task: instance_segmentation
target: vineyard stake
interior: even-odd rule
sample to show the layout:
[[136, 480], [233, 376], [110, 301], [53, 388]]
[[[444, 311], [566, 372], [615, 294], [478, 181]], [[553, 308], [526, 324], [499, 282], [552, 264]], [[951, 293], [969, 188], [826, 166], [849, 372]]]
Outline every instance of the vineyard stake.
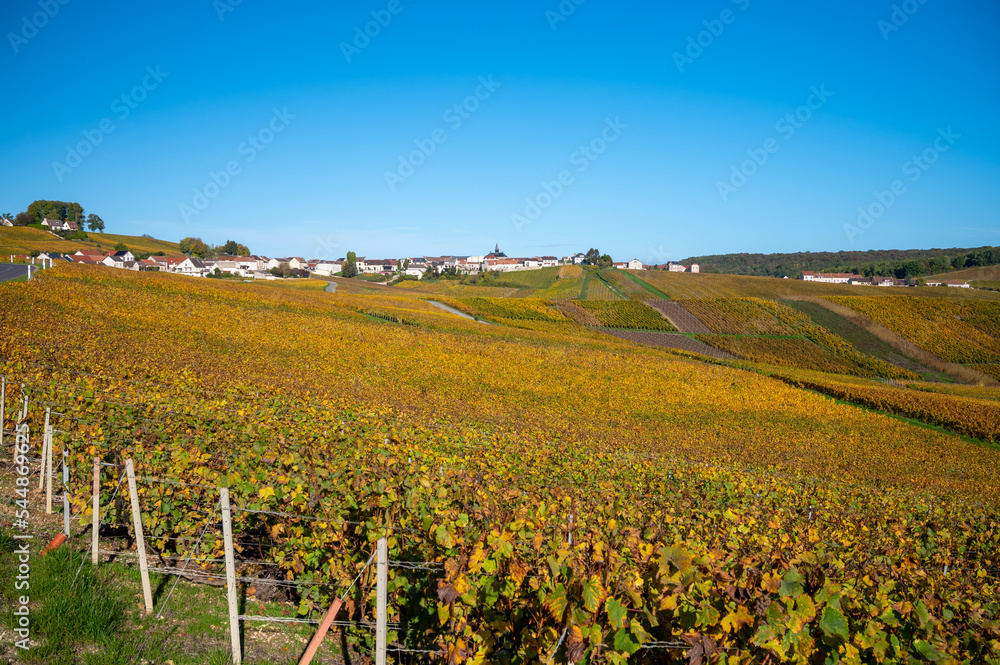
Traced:
[[94, 457], [93, 478], [93, 503], [92, 508], [93, 512], [92, 521], [92, 565], [97, 566], [99, 562], [99, 529], [100, 495], [100, 457]]
[[140, 508], [137, 493], [136, 479], [132, 459], [127, 459], [126, 464], [126, 469], [135, 537], [144, 597], [145, 611], [150, 614], [153, 609], [153, 604], [151, 588], [149, 578], [144, 539], [142, 527]]
[[69, 477], [68, 458], [68, 451], [67, 446], [63, 445], [63, 465], [62, 469], [63, 491], [63, 513], [64, 533], [68, 538], [70, 535], [70, 508], [68, 490]]
[[45, 478], [44, 480], [48, 446], [47, 435], [50, 416], [50, 409], [47, 408], [46, 413], [46, 418], [43, 432], [43, 436], [40, 472], [38, 492], [40, 492], [44, 489]]
[[387, 621], [387, 570], [388, 566], [387, 553], [387, 538], [380, 538], [377, 542], [377, 558], [376, 563], [377, 581], [376, 642], [376, 665], [386, 665], [387, 639], [386, 627]]
[[43, 437], [45, 442], [45, 447], [47, 450], [45, 465], [46, 473], [46, 515], [52, 514], [52, 501], [53, 489], [52, 485], [53, 475], [53, 453], [52, 430], [51, 426], [46, 424]]
[[224, 487], [219, 489], [221, 502], [225, 557], [227, 596], [232, 655], [232, 661], [234, 665], [240, 665], [242, 657], [239, 629], [239, 622], [238, 603], [234, 557], [229, 489]]

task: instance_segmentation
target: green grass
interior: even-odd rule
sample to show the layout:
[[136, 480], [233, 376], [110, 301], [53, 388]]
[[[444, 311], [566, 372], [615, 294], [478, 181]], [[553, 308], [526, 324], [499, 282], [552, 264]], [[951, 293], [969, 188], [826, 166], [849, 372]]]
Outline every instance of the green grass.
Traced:
[[657, 296], [659, 299], [670, 300], [670, 297], [665, 293], [654, 287], [630, 272], [624, 271], [619, 271], [624, 275], [641, 286], [644, 290]]
[[[14, 589], [17, 561], [11, 556], [15, 543], [8, 533], [0, 531], [0, 625], [13, 627], [14, 599], [30, 592], [32, 649], [24, 651], [7, 644], [0, 644], [0, 663], [42, 663], [54, 665], [134, 665], [136, 652], [145, 639], [142, 661], [159, 664], [171, 661], [176, 665], [224, 665], [230, 662], [227, 607], [224, 588], [180, 580], [166, 602], [176, 577], [150, 572], [155, 612], [147, 617], [142, 611], [140, 574], [136, 568], [119, 563], [103, 563], [95, 570], [85, 553], [64, 546], [43, 557], [32, 551], [30, 591]], [[271, 624], [271, 629], [259, 624], [243, 624], [244, 663], [251, 665], [295, 664], [315, 628], [309, 625]], [[280, 617], [295, 616], [296, 607], [287, 603], [260, 601], [248, 596], [241, 599], [240, 613]], [[340, 646], [331, 632], [314, 663], [337, 662]], [[150, 634], [149, 629], [161, 607], [165, 610]]]

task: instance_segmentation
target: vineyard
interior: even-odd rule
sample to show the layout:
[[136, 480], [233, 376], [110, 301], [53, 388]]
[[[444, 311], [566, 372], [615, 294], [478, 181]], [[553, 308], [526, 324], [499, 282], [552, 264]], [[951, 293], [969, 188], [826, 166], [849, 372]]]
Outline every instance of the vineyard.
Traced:
[[586, 300], [575, 303], [580, 307], [592, 314], [598, 321], [600, 326], [613, 328], [645, 330], [676, 331], [675, 327], [658, 312], [637, 301], [629, 300]]
[[779, 302], [753, 298], [735, 299], [687, 300], [682, 302], [684, 309], [703, 323], [714, 334], [697, 336], [700, 341], [753, 362], [810, 369], [840, 374], [914, 380], [920, 377], [912, 372], [858, 351], [846, 341], [814, 323], [803, 313]]
[[843, 305], [874, 320], [919, 346], [947, 361], [970, 365], [995, 365], [1000, 362], [1000, 302], [984, 301], [958, 301], [929, 298], [915, 299], [852, 297], [848, 298], [828, 298], [834, 302]]
[[498, 322], [525, 321], [563, 322], [567, 319], [557, 310], [544, 301], [532, 299], [508, 299], [475, 297], [459, 299], [443, 298], [438, 300], [444, 304], [476, 317]]
[[[290, 585], [303, 617], [315, 617], [350, 587], [382, 536], [388, 539], [391, 662], [492, 663], [562, 663], [997, 662], [1000, 657], [1000, 450], [833, 401], [762, 374], [667, 355], [574, 326], [553, 304], [533, 300], [438, 299], [476, 315], [539, 324], [538, 330], [486, 325], [441, 312], [419, 298], [208, 282], [162, 275], [61, 266], [30, 283], [0, 286], [0, 373], [27, 391], [33, 431], [46, 407], [59, 414], [54, 452], [70, 454], [72, 511], [87, 517], [93, 456], [112, 466], [131, 458], [142, 475], [167, 480], [138, 489], [150, 552], [167, 558], [192, 556], [207, 573], [223, 552], [213, 510], [223, 486], [232, 495], [240, 577], [270, 579]], [[362, 575], [345, 603], [345, 640], [362, 655], [372, 648], [375, 597], [372, 576]], [[661, 317], [638, 302], [568, 302], [608, 326], [607, 317]], [[109, 522], [123, 521], [114, 474], [105, 476], [100, 503], [112, 506]], [[927, 392], [927, 398], [969, 399]]]

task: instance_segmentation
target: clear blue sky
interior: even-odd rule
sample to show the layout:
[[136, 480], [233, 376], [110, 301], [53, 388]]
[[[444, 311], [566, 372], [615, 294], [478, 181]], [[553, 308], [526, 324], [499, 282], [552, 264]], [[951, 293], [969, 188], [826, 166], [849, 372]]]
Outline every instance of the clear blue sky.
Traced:
[[[7, 0], [0, 9], [2, 108], [0, 212], [19, 212], [35, 199], [76, 200], [105, 219], [109, 231], [174, 239], [192, 235], [216, 244], [232, 238], [268, 255], [342, 256], [349, 248], [367, 256], [483, 253], [498, 243], [509, 255], [566, 254], [596, 246], [617, 259], [665, 260], [710, 253], [1000, 245], [999, 6], [994, 2], [970, 0], [911, 0], [895, 18], [892, 3], [854, 0], [723, 0], [689, 3], [583, 1], [539, 2], [380, 0], [332, 3], [229, 0], [110, 2]], [[878, 214], [857, 226], [859, 206]], [[433, 153], [410, 159], [419, 141]], [[525, 198], [548, 206], [535, 215]], [[376, 37], [356, 38], [366, 27]], [[401, 155], [416, 168], [400, 168]]]

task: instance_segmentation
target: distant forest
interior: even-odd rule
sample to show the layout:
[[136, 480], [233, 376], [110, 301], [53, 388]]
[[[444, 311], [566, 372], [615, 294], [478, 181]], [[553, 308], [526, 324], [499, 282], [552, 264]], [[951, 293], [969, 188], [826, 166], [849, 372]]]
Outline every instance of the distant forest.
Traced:
[[895, 277], [901, 279], [923, 277], [966, 268], [1000, 264], [1000, 247], [962, 248], [915, 250], [884, 250], [825, 252], [805, 252], [778, 254], [733, 254], [692, 257], [684, 260], [684, 264], [699, 263], [701, 272], [763, 276], [798, 278], [803, 271], [853, 273], [858, 275]]

